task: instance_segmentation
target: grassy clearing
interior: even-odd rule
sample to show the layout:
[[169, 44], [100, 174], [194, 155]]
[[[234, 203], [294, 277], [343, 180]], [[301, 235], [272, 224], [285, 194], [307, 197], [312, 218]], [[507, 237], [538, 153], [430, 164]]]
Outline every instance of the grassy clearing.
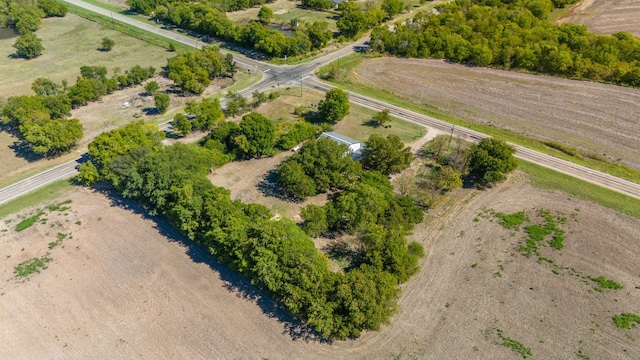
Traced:
[[549, 13], [547, 17], [548, 21], [552, 23], [556, 23], [556, 21], [564, 17], [569, 11], [572, 7], [573, 6], [566, 6], [563, 8], [556, 8]]
[[530, 257], [533, 253], [539, 256], [538, 251], [538, 244], [546, 239], [546, 237], [553, 234], [549, 244], [554, 249], [559, 250], [564, 247], [564, 238], [565, 232], [556, 225], [559, 222], [563, 223], [562, 218], [566, 223], [566, 218], [562, 217], [561, 215], [555, 216], [548, 210], [544, 209], [540, 209], [537, 214], [537, 216], [545, 221], [541, 224], [534, 224], [525, 227], [525, 231], [529, 237], [525, 240], [525, 244], [521, 245], [518, 250], [525, 256]]
[[532, 184], [536, 187], [553, 191], [558, 190], [580, 199], [594, 202], [606, 207], [616, 210], [633, 217], [640, 219], [640, 200], [616, 192], [575, 178], [534, 164], [523, 160], [518, 160], [519, 165], [519, 169], [525, 172], [529, 175]]
[[[367, 108], [355, 105], [351, 105], [350, 112], [345, 118], [333, 126], [335, 131], [360, 141], [366, 141], [371, 134], [378, 134], [386, 136], [393, 134], [399, 136], [403, 142], [408, 143], [415, 141], [425, 135], [426, 129], [419, 125], [398, 119], [394, 117], [388, 128], [382, 127], [373, 127], [365, 124], [377, 113], [375, 111]], [[277, 100], [260, 105], [257, 110], [265, 116], [278, 122], [287, 121], [294, 121], [298, 119], [294, 112], [296, 108], [302, 106], [307, 107], [307, 111], [315, 111], [317, 110], [309, 105], [316, 104], [325, 97], [322, 93], [309, 90], [310, 89], [303, 89], [301, 97], [300, 87], [284, 87], [277, 90], [281, 95]]]
[[57, 235], [57, 240], [48, 244], [48, 248], [51, 250], [60, 245], [63, 241], [69, 237], [69, 234], [62, 233], [58, 232]]
[[57, 198], [64, 192], [68, 191], [73, 186], [70, 180], [60, 180], [47, 185], [25, 195], [5, 203], [0, 206], [0, 219], [28, 207], [37, 205], [47, 200], [51, 200]]
[[64, 205], [70, 204], [73, 201], [69, 199], [66, 200], [59, 203], [57, 203], [51, 204], [46, 207], [47, 210], [52, 211], [58, 211], [62, 212], [70, 209], [70, 207]]
[[521, 355], [525, 359], [532, 356], [531, 348], [527, 347], [522, 343], [508, 337], [504, 335], [503, 331], [501, 329], [497, 329], [496, 332], [498, 336], [502, 342], [501, 345], [509, 348], [515, 352]]
[[[194, 51], [195, 48], [167, 38], [146, 31], [133, 26], [116, 21], [112, 21], [109, 17], [103, 16], [82, 8], [66, 3], [69, 9], [69, 11], [77, 15], [102, 25], [106, 28], [143, 41], [153, 45], [167, 49], [169, 44], [173, 44], [177, 50], [184, 51]], [[154, 23], [147, 19], [136, 16], [135, 19], [150, 23]], [[97, 6], [104, 7], [103, 3]], [[118, 42], [116, 40], [116, 46], [118, 46]], [[171, 52], [168, 56], [173, 56]]]
[[501, 225], [507, 229], [518, 230], [519, 228], [524, 222], [529, 220], [525, 212], [521, 211], [516, 213], [510, 214], [506, 214], [499, 212], [493, 215], [498, 218]]
[[[42, 55], [32, 60], [16, 59], [7, 58], [15, 51], [11, 46], [15, 40], [11, 39], [0, 40], [0, 58], [6, 59], [0, 62], [0, 73], [2, 77], [0, 84], [0, 97], [6, 97], [25, 94], [32, 94], [31, 85], [34, 80], [39, 77], [48, 77], [57, 82], [64, 80], [73, 85], [82, 65], [91, 65], [104, 66], [110, 70], [115, 67], [120, 67], [123, 71], [135, 65], [148, 66], [153, 66], [158, 69], [166, 65], [166, 59], [174, 54], [162, 48], [124, 34], [118, 29], [109, 28], [70, 13], [65, 18], [50, 18], [43, 20], [41, 29], [36, 33], [41, 39], [45, 49]], [[103, 37], [109, 37], [115, 41], [115, 45], [110, 52], [97, 51]], [[161, 45], [168, 46], [167, 40], [163, 40]]]
[[33, 258], [25, 261], [17, 265], [14, 269], [15, 279], [18, 281], [24, 281], [28, 279], [31, 275], [38, 273], [47, 268], [47, 263], [52, 261], [52, 260], [48, 253], [40, 258]]
[[613, 280], [607, 279], [602, 276], [596, 278], [590, 277], [588, 278], [590, 279], [597, 284], [599, 286], [595, 289], [600, 292], [604, 289], [612, 289], [616, 290], [621, 289], [624, 287], [622, 285]]
[[37, 222], [44, 213], [43, 211], [39, 211], [38, 213], [23, 220], [19, 223], [16, 226], [14, 230], [18, 232], [26, 229], [30, 227], [36, 222]]
[[636, 324], [640, 324], [640, 316], [636, 314], [632, 313], [624, 313], [620, 315], [613, 316], [613, 319], [615, 323], [618, 328], [627, 329], [629, 329], [636, 326]]
[[495, 128], [488, 125], [479, 124], [448, 115], [429, 107], [429, 104], [417, 105], [409, 100], [384, 90], [379, 90], [358, 82], [352, 70], [368, 57], [378, 56], [374, 54], [366, 55], [355, 53], [323, 67], [318, 71], [321, 76], [329, 73], [333, 67], [338, 66], [340, 76], [330, 81], [331, 84], [374, 98], [456, 125], [461, 126], [484, 133], [490, 136], [516, 144], [578, 164], [638, 183], [640, 183], [640, 171], [624, 166], [608, 162], [601, 158], [592, 154], [585, 154], [574, 156], [562, 149], [548, 145], [541, 141], [519, 134]]

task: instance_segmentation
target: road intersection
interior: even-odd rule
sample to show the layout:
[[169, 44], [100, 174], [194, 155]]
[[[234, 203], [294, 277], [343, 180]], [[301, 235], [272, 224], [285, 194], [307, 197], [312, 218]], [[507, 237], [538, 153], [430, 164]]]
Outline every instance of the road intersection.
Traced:
[[[275, 65], [256, 60], [243, 55], [234, 53], [234, 59], [239, 67], [249, 71], [262, 71], [263, 79], [256, 84], [238, 92], [247, 98], [255, 91], [265, 91], [280, 86], [300, 86], [323, 92], [328, 91], [332, 86], [318, 80], [314, 74], [317, 69], [351, 53], [363, 45], [369, 39], [363, 38], [350, 45], [331, 53], [299, 65]], [[516, 157], [594, 184], [599, 185], [640, 200], [640, 184], [635, 183], [520, 146], [512, 144], [516, 149]], [[353, 103], [379, 111], [386, 109], [395, 117], [458, 136], [464, 136], [467, 140], [477, 141], [489, 136], [472, 130], [461, 127], [453, 127], [449, 123], [349, 91], [349, 100]], [[86, 154], [77, 159], [48, 170], [0, 190], [0, 204], [6, 202], [54, 181], [74, 176], [80, 163], [87, 160]], [[92, 5], [79, 0], [63, 0], [69, 3], [113, 19], [193, 47], [199, 48], [206, 44], [201, 41]], [[171, 129], [171, 121], [159, 125], [160, 129], [166, 131]]]

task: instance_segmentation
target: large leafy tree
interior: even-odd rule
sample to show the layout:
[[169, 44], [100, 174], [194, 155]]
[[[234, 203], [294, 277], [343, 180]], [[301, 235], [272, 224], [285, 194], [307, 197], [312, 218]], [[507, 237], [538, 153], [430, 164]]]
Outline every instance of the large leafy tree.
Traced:
[[350, 105], [347, 93], [339, 88], [335, 88], [328, 91], [325, 96], [325, 99], [318, 104], [318, 108], [321, 119], [326, 122], [335, 123], [341, 120], [349, 113]]
[[474, 146], [467, 159], [468, 165], [469, 173], [477, 184], [481, 186], [487, 186], [504, 180], [507, 174], [516, 169], [517, 163], [513, 155], [515, 152], [515, 148], [507, 144], [503, 141], [492, 138], [484, 138], [478, 145]]
[[365, 144], [365, 148], [362, 155], [362, 165], [366, 168], [371, 170], [378, 171], [386, 175], [397, 173], [409, 167], [414, 158], [410, 148], [405, 146], [397, 135], [390, 135], [385, 138], [377, 134], [372, 134]]
[[59, 154], [68, 150], [75, 145], [78, 140], [82, 138], [83, 134], [83, 129], [78, 119], [73, 118], [69, 119], [54, 119], [52, 120], [44, 118], [26, 123], [21, 126], [21, 132], [24, 138], [29, 144], [33, 151], [37, 154], [49, 156]]
[[20, 35], [16, 41], [13, 46], [16, 50], [16, 55], [27, 59], [31, 59], [36, 57], [40, 55], [44, 49], [39, 38], [32, 32], [27, 32]]
[[313, 49], [320, 49], [326, 46], [329, 41], [333, 36], [332, 32], [328, 28], [328, 23], [325, 21], [317, 21], [306, 27], [308, 28], [306, 31], [310, 41]]
[[158, 111], [158, 113], [163, 114], [167, 111], [170, 104], [170, 98], [167, 94], [163, 93], [154, 93], [153, 95], [154, 101], [156, 108]]
[[224, 114], [221, 108], [220, 101], [216, 98], [205, 98], [200, 102], [187, 102], [186, 112], [196, 117], [193, 120], [193, 127], [197, 129], [208, 129], [220, 123], [224, 120]]
[[274, 15], [273, 10], [266, 6], [262, 6], [259, 11], [258, 15], [258, 19], [263, 23], [268, 23], [273, 19]]
[[191, 121], [187, 118], [187, 116], [181, 113], [175, 116], [173, 120], [173, 126], [177, 133], [182, 134], [180, 135], [185, 136], [190, 133], [192, 129], [192, 125]]
[[246, 138], [248, 145], [245, 154], [252, 157], [272, 154], [275, 143], [275, 127], [271, 121], [259, 113], [253, 112], [244, 116], [239, 124], [242, 135]]

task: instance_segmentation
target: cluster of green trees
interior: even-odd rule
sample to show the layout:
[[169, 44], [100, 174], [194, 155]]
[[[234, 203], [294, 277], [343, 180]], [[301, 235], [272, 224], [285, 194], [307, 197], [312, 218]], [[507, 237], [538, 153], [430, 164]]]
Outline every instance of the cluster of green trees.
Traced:
[[2, 123], [18, 135], [35, 154], [47, 156], [54, 156], [70, 150], [83, 135], [83, 129], [78, 119], [69, 118], [72, 107], [84, 105], [118, 89], [140, 83], [154, 74], [154, 69], [135, 66], [123, 74], [107, 78], [107, 71], [105, 67], [99, 66], [82, 66], [80, 70], [81, 74], [74, 85], [69, 87], [65, 80], [60, 84], [46, 78], [38, 78], [32, 83], [32, 88], [36, 95], [13, 96], [8, 98], [2, 109]]
[[277, 130], [272, 121], [257, 112], [251, 112], [243, 117], [239, 124], [229, 121], [220, 123], [212, 129], [210, 133], [200, 143], [206, 148], [219, 153], [230, 161], [236, 159], [260, 157], [273, 155], [279, 150], [286, 150], [285, 146], [294, 141], [298, 143], [315, 136], [319, 131], [318, 127], [309, 123], [297, 122]]
[[325, 46], [332, 36], [326, 22], [317, 22], [310, 25], [296, 28], [294, 36], [286, 36], [280, 31], [269, 29], [259, 21], [252, 22], [246, 25], [236, 25], [226, 17], [224, 12], [207, 3], [176, 3], [169, 6], [161, 5], [155, 8], [155, 18], [170, 23], [182, 28], [196, 31], [202, 34], [219, 38], [240, 44], [247, 47], [252, 47], [270, 56], [278, 57], [300, 55]]
[[344, 189], [358, 178], [362, 172], [360, 164], [348, 155], [349, 150], [347, 146], [336, 142], [328, 137], [306, 142], [297, 153], [284, 160], [277, 168], [277, 180], [280, 187], [285, 194], [293, 199], [303, 200], [310, 196], [332, 189]]
[[[147, 15], [151, 15], [156, 12], [158, 7], [171, 8], [191, 3], [191, 0], [127, 0], [127, 4], [135, 11]], [[249, 8], [255, 6], [273, 2], [273, 0], [217, 0], [213, 1], [201, 2], [222, 12], [231, 12]]]
[[13, 0], [0, 0], [0, 27], [15, 27], [20, 35], [13, 46], [16, 50], [16, 55], [28, 59], [34, 58], [40, 55], [44, 49], [40, 39], [35, 35], [35, 31], [40, 27], [41, 19], [45, 17], [65, 17], [68, 8], [62, 3], [54, 0], [38, 0], [37, 2]]
[[[218, 3], [195, 3], [179, 1], [135, 0], [129, 0], [128, 4], [136, 11], [149, 15], [153, 14], [158, 19], [175, 25], [182, 28], [196, 31], [202, 34], [219, 38], [237, 43], [247, 47], [252, 47], [270, 56], [277, 57], [302, 55], [326, 46], [333, 36], [332, 32], [328, 28], [328, 23], [323, 21], [315, 22], [311, 24], [304, 24], [295, 28], [295, 36], [287, 36], [276, 30], [269, 29], [262, 24], [269, 21], [271, 14], [265, 10], [261, 11], [260, 20], [244, 25], [236, 25], [226, 17], [225, 11], [230, 10], [225, 6]], [[393, 18], [403, 10], [406, 4], [401, 0], [384, 0], [380, 8], [368, 4], [365, 9], [362, 5], [354, 0], [349, 1], [338, 4], [338, 9], [341, 13], [337, 25], [341, 35], [346, 38], [354, 38], [366, 30], [374, 27], [384, 21]], [[333, 2], [328, 0], [305, 0], [302, 5], [317, 10], [325, 10], [333, 7]], [[262, 4], [257, 2], [253, 5], [250, 1], [244, 0], [250, 6]]]
[[467, 159], [469, 175], [471, 176], [475, 183], [481, 186], [488, 186], [503, 181], [508, 173], [510, 173], [517, 168], [517, 162], [513, 155], [515, 152], [515, 148], [507, 144], [503, 141], [492, 138], [485, 138], [477, 145], [473, 147]]
[[393, 32], [385, 27], [377, 27], [372, 33], [371, 43], [374, 50], [405, 57], [442, 58], [457, 62], [483, 66], [493, 66], [509, 69], [521, 69], [529, 71], [575, 78], [609, 82], [636, 87], [640, 86], [640, 40], [625, 32], [608, 35], [593, 35], [584, 25], [564, 24], [557, 26], [546, 20], [548, 14], [555, 6], [564, 6], [565, 2], [548, 0], [512, 1], [484, 0], [457, 0], [451, 3], [439, 6], [437, 13], [419, 13], [410, 22], [397, 26]]
[[168, 77], [175, 82], [182, 91], [195, 94], [201, 94], [209, 85], [211, 79], [222, 77], [232, 77], [236, 70], [236, 65], [231, 54], [224, 55], [220, 53], [218, 46], [203, 46], [200, 50], [195, 52], [181, 53], [173, 57], [168, 59], [167, 70]]
[[327, 137], [307, 142], [301, 147], [297, 153], [284, 160], [278, 167], [276, 172], [279, 185], [285, 194], [293, 199], [304, 200], [308, 197], [330, 190], [338, 190], [348, 188], [362, 173], [362, 168], [380, 173], [386, 176], [399, 172], [409, 167], [414, 158], [409, 148], [404, 146], [401, 140], [396, 135], [390, 135], [386, 138], [374, 133], [365, 144], [365, 148], [362, 154], [362, 164], [354, 160], [349, 155], [349, 150], [347, 146], [336, 142]]
[[[82, 165], [79, 179], [94, 181], [105, 178], [125, 197], [135, 199], [145, 205], [150, 212], [165, 215], [175, 227], [208, 250], [220, 261], [250, 278], [255, 285], [268, 291], [295, 316], [302, 318], [325, 338], [359, 337], [361, 330], [377, 330], [396, 310], [397, 284], [407, 278], [404, 273], [415, 272], [416, 264], [413, 258], [422, 255], [419, 245], [408, 245], [402, 241], [404, 233], [373, 226], [366, 235], [367, 261], [343, 273], [331, 271], [326, 257], [315, 249], [314, 244], [298, 226], [288, 219], [272, 220], [272, 214], [264, 206], [231, 200], [228, 190], [213, 186], [206, 176], [215, 162], [215, 153], [206, 147], [177, 144], [170, 147], [162, 147], [161, 140], [165, 135], [152, 125], [138, 122], [124, 128], [101, 134], [88, 146], [92, 161]], [[377, 188], [386, 195], [390, 187], [382, 175], [363, 176], [361, 183]], [[387, 223], [402, 218], [417, 221], [417, 216], [407, 217], [390, 210]], [[407, 211], [413, 212], [400, 201], [393, 200]], [[218, 126], [233, 126], [223, 123]]]
[[138, 65], [134, 65], [131, 69], [127, 70], [122, 74], [119, 74], [119, 70], [115, 71], [111, 78], [107, 78], [107, 69], [103, 66], [83, 66], [80, 68], [81, 76], [78, 77], [75, 84], [68, 88], [63, 84], [66, 89], [66, 94], [74, 107], [85, 105], [89, 102], [98, 100], [104, 95], [112, 93], [117, 90], [128, 87], [141, 84], [144, 81], [152, 77], [155, 73], [155, 69], [152, 67], [144, 68]]
[[[71, 103], [66, 94], [59, 92], [51, 92], [34, 96], [15, 96], [8, 99], [2, 110], [2, 123], [14, 131], [36, 155], [53, 156], [69, 150], [83, 135], [83, 129], [78, 119], [70, 118]], [[36, 81], [42, 82], [42, 78]]]

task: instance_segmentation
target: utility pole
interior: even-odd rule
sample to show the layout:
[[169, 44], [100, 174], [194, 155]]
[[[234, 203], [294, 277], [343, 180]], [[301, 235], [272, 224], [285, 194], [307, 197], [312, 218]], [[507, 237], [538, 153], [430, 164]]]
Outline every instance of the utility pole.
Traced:
[[302, 79], [302, 75], [300, 75], [300, 96], [302, 99], [303, 95], [303, 90]]
[[454, 130], [455, 129], [455, 125], [453, 125], [451, 129], [451, 133], [448, 145], [448, 150], [446, 151], [449, 151], [450, 150], [450, 146]]

